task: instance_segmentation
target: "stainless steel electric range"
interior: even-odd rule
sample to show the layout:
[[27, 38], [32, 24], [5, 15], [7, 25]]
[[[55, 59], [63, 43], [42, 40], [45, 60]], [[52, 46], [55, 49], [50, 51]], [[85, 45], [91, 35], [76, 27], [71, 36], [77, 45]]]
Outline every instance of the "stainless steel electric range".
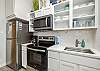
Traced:
[[47, 48], [55, 44], [55, 37], [53, 36], [34, 36], [33, 39], [33, 44], [31, 45], [26, 46], [28, 47], [27, 52], [27, 62], [28, 66], [32, 67], [37, 70], [40, 71], [47, 71], [48, 65], [48, 57]]

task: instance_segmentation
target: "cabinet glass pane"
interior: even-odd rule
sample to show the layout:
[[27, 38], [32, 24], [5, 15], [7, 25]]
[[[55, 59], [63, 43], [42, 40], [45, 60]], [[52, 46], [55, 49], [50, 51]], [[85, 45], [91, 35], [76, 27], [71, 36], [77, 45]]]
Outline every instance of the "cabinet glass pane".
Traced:
[[54, 28], [56, 29], [60, 29], [58, 30], [63, 29], [61, 30], [69, 28], [69, 8], [70, 10], [69, 6], [69, 2], [67, 1], [64, 2], [56, 5], [54, 5]]
[[95, 26], [95, 16], [90, 17], [84, 18], [74, 19], [73, 22], [73, 27], [91, 27]]
[[95, 0], [73, 0], [73, 27], [95, 27]]

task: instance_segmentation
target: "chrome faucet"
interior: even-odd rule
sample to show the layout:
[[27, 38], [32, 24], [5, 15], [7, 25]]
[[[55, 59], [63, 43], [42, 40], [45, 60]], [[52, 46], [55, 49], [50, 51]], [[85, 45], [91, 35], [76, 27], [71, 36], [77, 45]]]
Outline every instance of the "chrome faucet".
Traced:
[[78, 47], [78, 44], [82, 44], [81, 43], [77, 38], [75, 42], [75, 47]]

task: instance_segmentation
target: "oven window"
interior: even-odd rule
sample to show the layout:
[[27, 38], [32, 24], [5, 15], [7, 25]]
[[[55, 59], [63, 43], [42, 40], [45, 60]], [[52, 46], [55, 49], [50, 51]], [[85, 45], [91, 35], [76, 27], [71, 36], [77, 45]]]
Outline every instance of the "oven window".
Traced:
[[37, 67], [35, 66], [40, 67], [41, 65], [41, 55], [36, 53], [36, 52], [31, 51], [33, 50], [28, 50], [28, 65], [33, 67]]
[[[46, 69], [47, 63], [46, 65], [47, 61], [46, 62], [47, 58], [46, 54], [38, 52], [33, 51], [28, 49], [27, 56], [27, 62], [28, 66], [32, 67], [40, 71], [44, 69]], [[43, 67], [43, 65], [44, 65], [44, 66]]]

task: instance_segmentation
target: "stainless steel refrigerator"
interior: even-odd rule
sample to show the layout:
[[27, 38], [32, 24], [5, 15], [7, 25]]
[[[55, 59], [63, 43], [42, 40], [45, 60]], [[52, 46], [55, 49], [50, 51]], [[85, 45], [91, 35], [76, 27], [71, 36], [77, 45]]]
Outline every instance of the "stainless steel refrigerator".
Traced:
[[6, 32], [7, 38], [6, 37], [7, 42], [7, 58], [6, 62], [7, 60], [7, 65], [11, 68], [15, 70], [17, 70], [21, 68], [22, 64], [21, 63], [22, 59], [21, 54], [22, 54], [21, 49], [21, 44], [30, 42], [32, 39], [32, 33], [29, 33], [28, 30], [28, 21], [26, 21], [18, 19], [12, 19], [14, 20], [9, 20], [7, 24], [7, 34]]

